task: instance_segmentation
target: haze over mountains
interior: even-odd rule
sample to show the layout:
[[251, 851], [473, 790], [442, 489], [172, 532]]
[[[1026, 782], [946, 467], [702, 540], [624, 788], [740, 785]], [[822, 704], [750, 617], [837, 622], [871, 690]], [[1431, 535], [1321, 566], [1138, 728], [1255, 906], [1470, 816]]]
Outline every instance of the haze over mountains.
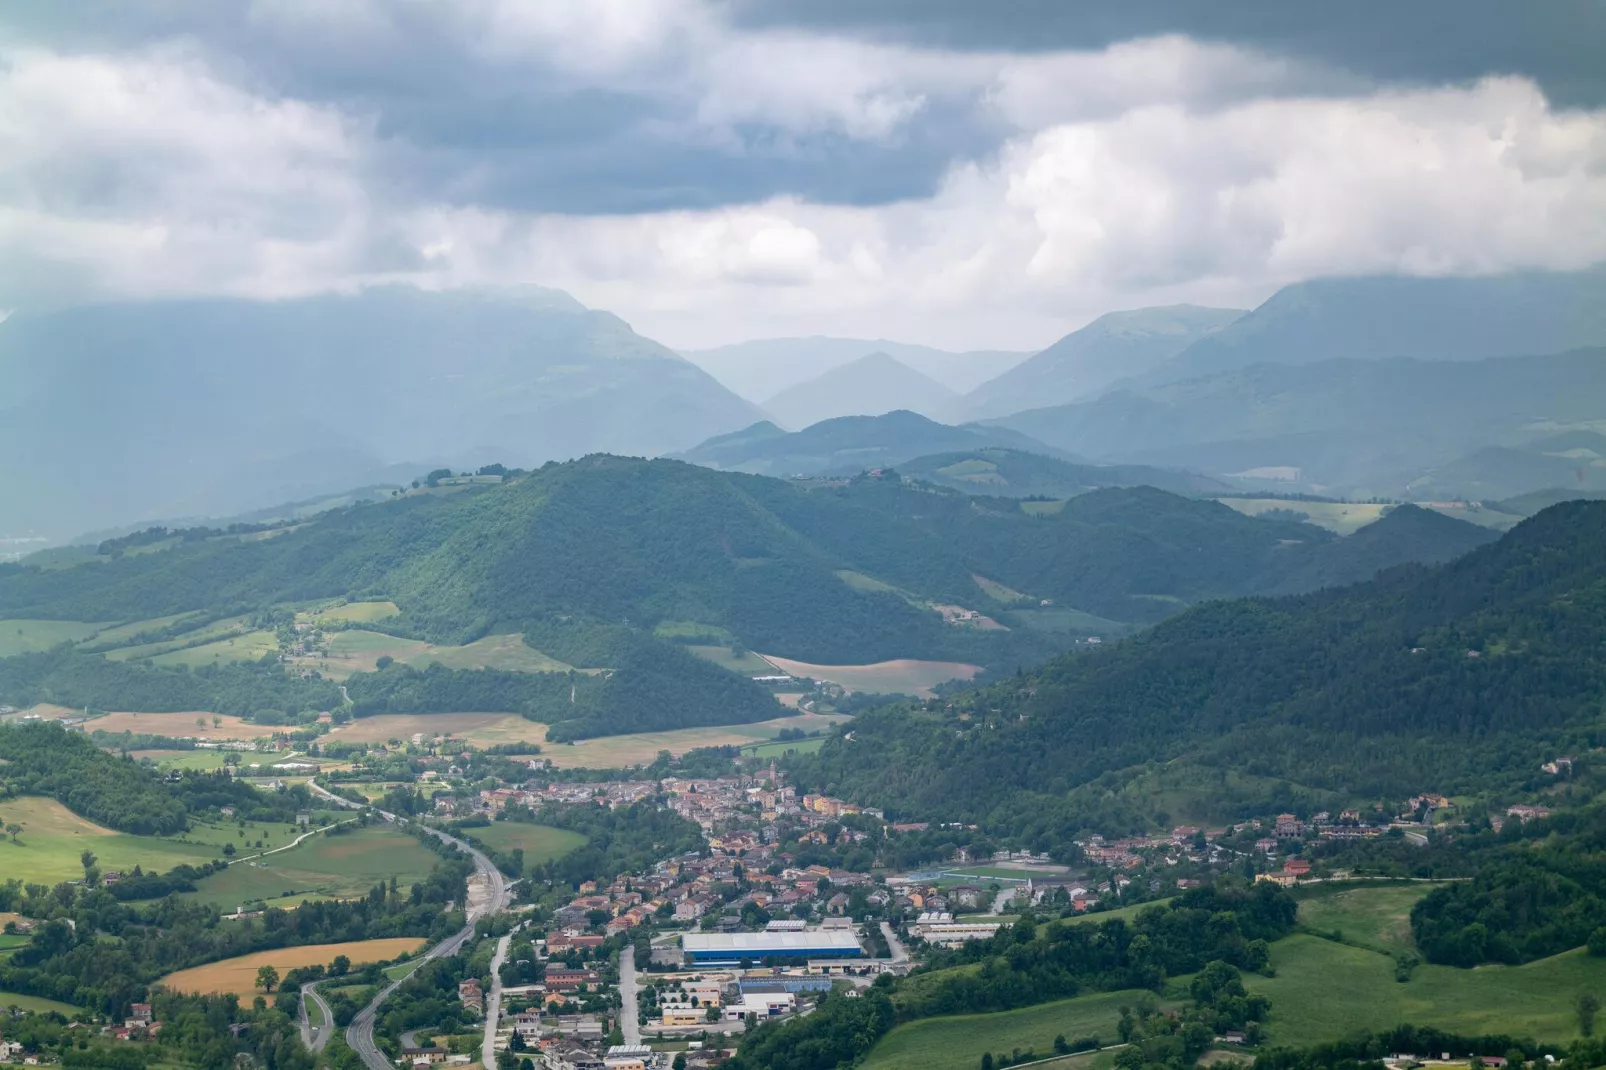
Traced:
[[960, 395], [882, 352], [876, 352], [825, 372], [818, 377], [789, 388], [765, 400], [761, 406], [783, 426], [797, 431], [826, 419], [858, 415], [876, 415], [897, 410], [909, 410], [938, 420], [946, 416]]

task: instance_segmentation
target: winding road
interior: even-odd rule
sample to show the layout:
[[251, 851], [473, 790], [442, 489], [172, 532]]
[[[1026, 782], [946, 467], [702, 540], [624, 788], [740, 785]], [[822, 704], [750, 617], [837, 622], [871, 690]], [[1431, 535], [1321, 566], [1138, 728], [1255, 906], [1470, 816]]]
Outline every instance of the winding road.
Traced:
[[[329, 1005], [317, 990], [317, 981], [302, 985], [301, 991], [299, 1026], [304, 1045], [315, 1054], [322, 1051], [335, 1028], [332, 1011]], [[321, 1016], [322, 1027], [312, 1027], [310, 1023], [308, 1004], [309, 1000], [318, 1006]]]
[[[463, 841], [436, 829], [419, 825], [428, 833], [470, 855], [476, 866], [476, 876], [471, 878], [466, 909], [467, 924], [461, 931], [433, 946], [422, 956], [414, 960], [414, 969], [424, 962], [456, 954], [474, 934], [476, 922], [481, 918], [501, 911], [508, 906], [508, 889], [503, 876], [484, 854]], [[406, 974], [381, 988], [371, 1001], [357, 1014], [346, 1031], [346, 1041], [370, 1070], [393, 1070], [393, 1065], [374, 1041], [374, 1028], [378, 1010], [387, 998], [414, 970], [409, 970]], [[347, 808], [362, 809], [362, 805], [335, 795], [309, 780], [308, 788], [323, 798]], [[397, 815], [383, 811], [376, 811], [386, 820], [394, 823], [398, 821]]]

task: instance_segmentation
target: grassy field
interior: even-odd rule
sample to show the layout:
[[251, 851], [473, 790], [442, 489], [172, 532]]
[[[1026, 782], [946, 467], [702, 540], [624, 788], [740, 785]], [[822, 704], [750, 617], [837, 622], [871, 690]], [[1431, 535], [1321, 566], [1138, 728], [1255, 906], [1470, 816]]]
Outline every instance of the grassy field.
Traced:
[[1387, 506], [1376, 504], [1312, 502], [1280, 499], [1220, 498], [1222, 503], [1245, 515], [1256, 516], [1274, 510], [1288, 510], [1306, 514], [1309, 523], [1343, 535], [1348, 535], [1381, 518]]
[[[219, 620], [203, 625], [174, 638], [133, 645], [114, 646], [117, 640], [108, 638], [115, 629], [96, 637], [92, 645], [95, 649], [104, 650], [105, 658], [118, 661], [148, 659], [185, 648], [218, 642], [245, 635], [250, 631], [248, 620], [243, 615]], [[143, 622], [131, 632], [127, 633], [125, 639], [130, 639], [157, 626], [157, 621]]]
[[150, 871], [160, 872], [181, 864], [197, 864], [221, 857], [218, 844], [187, 842], [158, 837], [129, 835], [105, 828], [76, 815], [54, 799], [30, 796], [11, 799], [0, 804], [0, 824], [18, 823], [24, 828], [14, 843], [9, 837], [0, 838], [0, 873], [25, 881], [52, 885], [62, 880], [82, 878], [81, 851], [91, 850], [101, 870], [130, 870], [137, 864]]
[[26, 620], [0, 620], [0, 657], [9, 657], [19, 654], [45, 651], [64, 643], [76, 643], [93, 635], [105, 625], [72, 621]]
[[1401, 951], [1416, 951], [1408, 917], [1412, 906], [1438, 885], [1428, 882], [1404, 882], [1387, 885], [1358, 885], [1334, 884], [1312, 885], [1300, 890], [1299, 923], [1324, 937], [1335, 932], [1342, 933], [1342, 941], [1385, 954]]
[[520, 822], [495, 821], [490, 826], [468, 829], [468, 834], [500, 851], [523, 850], [526, 866], [561, 857], [586, 843], [584, 835], [565, 830]]
[[546, 726], [511, 714], [483, 713], [439, 713], [435, 714], [385, 714], [358, 719], [333, 729], [329, 738], [352, 742], [382, 743], [394, 739], [408, 742], [414, 734], [422, 733], [427, 737], [444, 733], [481, 747], [502, 743], [545, 743]]
[[70, 1018], [79, 1013], [82, 1009], [72, 1005], [36, 996], [0, 991], [0, 1008], [14, 1008], [19, 1010], [40, 1013], [56, 1012]]
[[996, 601], [1007, 604], [1026, 601], [1035, 601], [1029, 596], [978, 574], [973, 574], [972, 579], [985, 594]]
[[1033, 516], [1047, 516], [1056, 515], [1064, 510], [1067, 500], [1050, 500], [1048, 501], [1024, 501], [1020, 502], [1020, 508], [1023, 513]]
[[379, 657], [389, 657], [398, 662], [420, 668], [437, 663], [449, 668], [476, 669], [487, 668], [528, 672], [568, 672], [572, 667], [526, 645], [519, 634], [490, 635], [465, 646], [443, 646], [364, 629], [351, 629], [334, 633], [328, 638], [328, 655], [298, 658], [296, 663], [312, 668], [333, 679], [344, 679], [355, 672], [375, 670]]
[[232, 715], [216, 715], [203, 711], [159, 713], [116, 712], [92, 719], [84, 725], [87, 730], [114, 733], [126, 732], [174, 737], [186, 737], [208, 740], [247, 739], [270, 736], [275, 729], [271, 726], [257, 726]]
[[165, 666], [184, 666], [192, 669], [232, 661], [255, 661], [280, 650], [275, 632], [263, 630], [251, 632], [201, 645], [162, 653], [148, 659], [151, 664]]
[[300, 615], [302, 619], [313, 622], [335, 622], [347, 624], [373, 623], [399, 615], [401, 611], [394, 602], [386, 601], [357, 602], [334, 605], [312, 610]]
[[825, 737], [817, 737], [812, 739], [776, 741], [741, 747], [742, 754], [750, 757], [763, 758], [780, 758], [790, 754], [808, 754], [817, 753], [824, 741]]
[[962, 663], [901, 659], [865, 665], [817, 665], [765, 654], [764, 658], [778, 669], [789, 674], [838, 684], [849, 691], [879, 693], [903, 693], [929, 697], [933, 686], [949, 680], [969, 680], [983, 670], [981, 666]]
[[751, 676], [774, 674], [775, 669], [767, 661], [744, 649], [739, 655], [732, 654], [730, 646], [698, 645], [689, 645], [685, 648], [694, 654], [731, 671]]
[[437, 858], [410, 836], [386, 827], [373, 826], [341, 835], [317, 835], [290, 849], [234, 865], [199, 882], [196, 892], [183, 895], [230, 910], [249, 901], [280, 899], [297, 902], [303, 897], [349, 897], [366, 894], [375, 883], [395, 877], [403, 889], [428, 875]]
[[1429, 964], [1417, 967], [1408, 983], [1394, 981], [1394, 960], [1376, 952], [1307, 935], [1294, 935], [1272, 945], [1273, 978], [1246, 974], [1245, 985], [1273, 1001], [1266, 1028], [1271, 1043], [1304, 1045], [1337, 1039], [1353, 1031], [1386, 1029], [1400, 1023], [1431, 1026], [1463, 1034], [1505, 1033], [1561, 1043], [1578, 1036], [1572, 1001], [1580, 991], [1606, 992], [1606, 960], [1591, 958], [1581, 949], [1518, 967], [1487, 966], [1467, 971]]
[[149, 759], [163, 769], [213, 771], [224, 767], [229, 752], [218, 750], [137, 750], [128, 752], [134, 759]]
[[741, 746], [772, 741], [782, 728], [797, 728], [809, 732], [820, 730], [851, 720], [850, 715], [830, 714], [797, 714], [788, 717], [742, 725], [715, 726], [613, 736], [583, 741], [571, 746], [554, 745], [544, 748], [542, 756], [560, 768], [615, 768], [652, 762], [661, 749], [679, 755], [696, 748], [716, 746]]
[[328, 963], [341, 954], [347, 956], [354, 967], [392, 959], [402, 954], [414, 952], [426, 943], [422, 937], [399, 937], [345, 943], [308, 945], [258, 952], [177, 972], [162, 978], [161, 982], [172, 991], [197, 994], [236, 994], [246, 998], [262, 992], [256, 985], [257, 970], [264, 965], [272, 965], [282, 974], [293, 968]]
[[863, 1064], [864, 1070], [974, 1070], [985, 1052], [1010, 1054], [1016, 1048], [1033, 1050], [1041, 1055], [1051, 1055], [1054, 1036], [1063, 1034], [1069, 1041], [1081, 1036], [1097, 1035], [1104, 1043], [1114, 1043], [1121, 1004], [1131, 1005], [1140, 992], [1116, 992], [1083, 996], [1007, 1012], [922, 1019], [896, 1027], [873, 1049]]

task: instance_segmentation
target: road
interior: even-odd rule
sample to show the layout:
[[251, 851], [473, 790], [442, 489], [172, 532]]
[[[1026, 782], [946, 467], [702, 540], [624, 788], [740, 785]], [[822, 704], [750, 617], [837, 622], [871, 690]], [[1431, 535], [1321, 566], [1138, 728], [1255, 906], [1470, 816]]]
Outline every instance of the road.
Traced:
[[882, 921], [879, 926], [886, 940], [891, 956], [891, 964], [900, 965], [908, 962], [909, 958], [907, 951], [888, 922]]
[[[299, 1025], [304, 1045], [315, 1054], [322, 1051], [326, 1045], [329, 1037], [334, 1031], [333, 1015], [330, 1006], [316, 989], [318, 982], [310, 982], [302, 986], [301, 992]], [[307, 1004], [309, 1000], [317, 1005], [321, 1015], [322, 1026], [315, 1029], [311, 1026], [309, 1013]]]
[[635, 959], [635, 948], [633, 944], [626, 946], [620, 953], [619, 965], [620, 977], [619, 988], [621, 999], [620, 1024], [625, 1045], [637, 1045], [641, 1043], [640, 1034], [637, 975]]
[[1001, 915], [1007, 913], [1017, 893], [1023, 889], [1023, 885], [1005, 885], [998, 891], [992, 906], [992, 914]]
[[499, 938], [491, 964], [491, 989], [486, 998], [485, 1011], [485, 1029], [482, 1048], [482, 1067], [489, 1068], [495, 1067], [495, 1041], [499, 1020], [502, 985], [500, 971], [506, 960], [512, 937], [511, 932]]
[[[421, 825], [424, 831], [470, 855], [476, 865], [476, 876], [470, 879], [466, 908], [466, 926], [461, 931], [433, 946], [422, 956], [414, 960], [415, 964], [456, 954], [474, 934], [477, 920], [503, 910], [508, 906], [508, 890], [503, 876], [484, 854], [463, 841], [436, 829]], [[411, 970], [401, 978], [382, 987], [369, 1004], [359, 1011], [346, 1031], [346, 1041], [370, 1070], [393, 1070], [392, 1064], [374, 1042], [374, 1028], [378, 1010], [391, 993], [411, 974]], [[328, 792], [309, 779], [308, 788], [324, 799], [348, 808], [361, 809], [361, 805]], [[395, 814], [375, 810], [386, 820], [394, 823], [399, 820]]]

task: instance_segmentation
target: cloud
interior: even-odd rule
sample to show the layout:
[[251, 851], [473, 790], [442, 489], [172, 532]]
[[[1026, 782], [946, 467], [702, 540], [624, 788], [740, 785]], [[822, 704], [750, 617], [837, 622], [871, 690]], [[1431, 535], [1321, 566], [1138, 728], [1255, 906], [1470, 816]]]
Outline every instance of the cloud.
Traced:
[[528, 5], [491, 1], [326, 4], [256, 3], [236, 25], [217, 7], [188, 34], [112, 27], [113, 42], [73, 49], [60, 33], [0, 53], [0, 307], [206, 291], [274, 296], [400, 280], [431, 286], [529, 282], [562, 287], [676, 345], [710, 344], [758, 334], [825, 332], [897, 336], [951, 346], [1037, 346], [1106, 309], [1180, 300], [1246, 305], [1286, 282], [1321, 274], [1391, 271], [1461, 273], [1582, 265], [1606, 257], [1606, 112], [1556, 108], [1532, 79], [1512, 75], [1447, 86], [1378, 85], [1332, 64], [1172, 34], [1064, 51], [947, 48], [779, 25], [746, 28], [691, 0]]

